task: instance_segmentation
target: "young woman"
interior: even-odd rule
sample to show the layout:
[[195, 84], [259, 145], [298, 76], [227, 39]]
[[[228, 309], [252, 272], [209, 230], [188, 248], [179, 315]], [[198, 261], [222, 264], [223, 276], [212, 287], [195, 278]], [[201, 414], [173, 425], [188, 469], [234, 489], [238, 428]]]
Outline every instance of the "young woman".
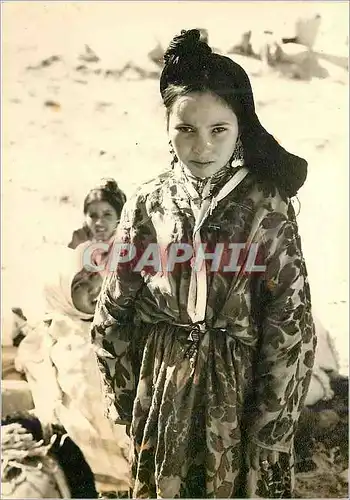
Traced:
[[85, 219], [83, 226], [73, 232], [72, 239], [68, 246], [73, 249], [82, 243], [89, 241], [101, 241], [108, 242], [114, 236], [120, 217], [123, 206], [126, 200], [125, 194], [119, 187], [117, 183], [114, 179], [104, 179], [99, 185], [90, 190], [85, 198], [83, 210]]
[[[135, 256], [134, 260], [126, 259], [123, 252], [115, 269], [105, 279], [97, 305], [92, 332], [93, 342], [100, 347], [99, 362], [110, 419], [131, 424], [133, 498], [182, 498], [291, 497], [293, 488], [293, 441], [300, 412], [303, 407], [312, 371], [315, 343], [308, 279], [291, 199], [306, 180], [307, 162], [285, 151], [261, 125], [255, 112], [252, 89], [246, 72], [229, 58], [213, 53], [195, 29], [174, 37], [165, 55], [165, 65], [160, 78], [160, 92], [167, 111], [167, 126], [173, 157], [172, 168], [140, 188], [125, 205], [116, 236], [116, 242], [130, 244]], [[249, 255], [254, 247], [260, 272], [253, 272]], [[168, 266], [159, 268], [154, 252], [159, 247], [159, 261], [166, 260]], [[211, 254], [202, 266], [197, 265], [204, 251]]]

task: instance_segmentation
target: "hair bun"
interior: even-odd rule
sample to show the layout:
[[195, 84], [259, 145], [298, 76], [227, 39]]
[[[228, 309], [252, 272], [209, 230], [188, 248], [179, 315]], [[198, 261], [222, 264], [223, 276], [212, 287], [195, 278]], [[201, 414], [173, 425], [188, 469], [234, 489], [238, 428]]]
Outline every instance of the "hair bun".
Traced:
[[117, 193], [121, 190], [120, 189], [117, 182], [112, 178], [101, 178], [99, 183], [92, 189], [97, 189], [104, 190], [108, 191], [112, 193]]
[[177, 58], [192, 58], [196, 56], [201, 58], [209, 56], [212, 52], [211, 48], [209, 47], [207, 43], [201, 40], [201, 32], [197, 29], [193, 29], [189, 30], [182, 30], [180, 35], [175, 36], [170, 43], [169, 46], [164, 55], [164, 60], [165, 64], [169, 64]]
[[99, 184], [94, 187], [91, 191], [91, 192], [98, 191], [102, 191], [108, 194], [109, 193], [114, 198], [120, 200], [123, 205], [126, 201], [126, 196], [125, 194], [119, 186], [115, 179], [111, 178], [101, 178]]
[[114, 192], [119, 190], [119, 187], [116, 181], [112, 178], [105, 178], [101, 179], [101, 188]]

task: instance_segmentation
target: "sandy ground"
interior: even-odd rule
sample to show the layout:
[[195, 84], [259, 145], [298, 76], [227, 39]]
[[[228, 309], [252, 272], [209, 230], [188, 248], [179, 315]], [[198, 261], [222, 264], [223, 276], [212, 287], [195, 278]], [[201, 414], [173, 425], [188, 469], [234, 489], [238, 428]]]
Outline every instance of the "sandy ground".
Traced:
[[[231, 2], [217, 4], [194, 2], [71, 2], [46, 3], [42, 2], [5, 2], [2, 6], [3, 35], [2, 44], [3, 125], [2, 146], [2, 241], [3, 311], [20, 300], [34, 309], [38, 306], [38, 288], [44, 274], [41, 266], [43, 251], [54, 244], [68, 243], [72, 230], [82, 221], [81, 208], [84, 195], [97, 179], [106, 175], [115, 177], [128, 194], [137, 184], [155, 175], [168, 164], [169, 158], [163, 111], [155, 78], [142, 79], [132, 70], [121, 77], [104, 76], [106, 70], [121, 69], [129, 60], [152, 72], [158, 69], [146, 57], [158, 39], [164, 44], [183, 27], [203, 26], [208, 28], [211, 44], [224, 51], [245, 27], [270, 26], [273, 20], [290, 31], [293, 19], [304, 9], [321, 12], [324, 17], [319, 45], [325, 50], [344, 53], [344, 42], [348, 19], [348, 4], [342, 3]], [[348, 368], [348, 97], [347, 73], [334, 66], [327, 66], [331, 77], [304, 82], [283, 79], [274, 73], [259, 76], [260, 62], [239, 58], [252, 80], [258, 112], [263, 123], [285, 146], [310, 161], [308, 181], [300, 192], [301, 209], [299, 224], [309, 271], [315, 310], [335, 337], [343, 372]], [[85, 62], [78, 60], [87, 42], [100, 58], [100, 62], [88, 64], [88, 73], [74, 69]], [[61, 56], [61, 61], [40, 69], [26, 69], [53, 55]], [[45, 106], [46, 101], [54, 101], [58, 106]]]
[[[132, 70], [119, 77], [104, 72], [120, 69], [129, 61], [152, 73], [158, 68], [146, 58], [158, 39], [165, 45], [182, 27], [208, 27], [211, 44], [225, 51], [245, 28], [268, 27], [276, 23], [287, 32], [291, 30], [295, 17], [303, 10], [318, 10], [324, 17], [318, 49], [343, 55], [349, 15], [347, 3], [335, 2], [267, 2], [225, 2], [220, 3], [182, 2], [56, 2], [4, 2], [2, 6], [2, 262], [2, 319], [6, 321], [2, 333], [2, 343], [9, 343], [6, 316], [10, 306], [21, 305], [34, 316], [41, 312], [40, 286], [45, 278], [45, 265], [55, 245], [68, 243], [72, 232], [82, 221], [82, 201], [88, 189], [102, 176], [114, 176], [128, 195], [141, 182], [154, 176], [168, 165], [170, 159], [157, 78], [141, 78]], [[334, 336], [343, 372], [348, 373], [348, 267], [349, 187], [348, 160], [348, 77], [346, 72], [323, 61], [330, 77], [307, 82], [287, 80], [274, 72], [261, 74], [260, 62], [240, 57], [239, 61], [250, 74], [258, 112], [263, 124], [288, 149], [306, 158], [309, 163], [309, 177], [299, 196], [301, 207], [299, 225], [308, 267], [315, 311]], [[305, 476], [304, 496], [334, 496], [320, 489], [312, 491], [313, 482], [322, 481], [322, 475], [316, 476]], [[79, 59], [85, 44], [89, 44], [100, 58], [99, 62], [86, 64]], [[55, 54], [61, 59], [40, 69], [27, 69]], [[336, 483], [333, 495], [340, 497], [345, 490]], [[82, 64], [88, 66], [85, 71], [75, 69]]]

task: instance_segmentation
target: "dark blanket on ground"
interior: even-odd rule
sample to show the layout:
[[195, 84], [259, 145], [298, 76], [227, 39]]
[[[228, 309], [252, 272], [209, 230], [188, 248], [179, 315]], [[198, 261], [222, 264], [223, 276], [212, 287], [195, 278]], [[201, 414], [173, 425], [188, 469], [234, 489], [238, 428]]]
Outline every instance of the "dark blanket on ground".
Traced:
[[298, 432], [295, 443], [297, 459], [297, 493], [300, 498], [348, 498], [348, 377], [334, 376], [331, 385], [335, 395], [330, 401], [321, 401], [311, 407], [305, 408], [300, 418]]

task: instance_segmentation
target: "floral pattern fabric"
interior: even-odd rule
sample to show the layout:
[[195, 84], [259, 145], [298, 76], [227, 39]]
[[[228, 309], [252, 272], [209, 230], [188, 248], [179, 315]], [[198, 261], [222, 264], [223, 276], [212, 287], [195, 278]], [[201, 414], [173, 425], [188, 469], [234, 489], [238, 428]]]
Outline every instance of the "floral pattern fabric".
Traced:
[[[219, 270], [211, 271], [211, 261], [207, 260], [207, 301], [205, 321], [201, 327], [192, 324], [187, 309], [192, 261], [176, 264], [172, 272], [156, 270], [151, 266], [135, 273], [134, 264], [150, 243], [157, 243], [165, 255], [172, 243], [192, 243], [194, 216], [185, 178], [177, 168], [142, 186], [125, 205], [115, 242], [132, 243], [137, 249], [135, 261], [120, 263], [105, 279], [97, 307], [92, 330], [92, 339], [96, 346], [106, 401], [107, 413], [112, 420], [129, 424], [132, 447], [131, 466], [134, 498], [225, 498], [266, 496], [262, 472], [248, 468], [246, 457], [247, 444], [251, 441], [265, 448], [280, 451], [280, 465], [290, 479], [281, 496], [290, 496], [293, 486], [293, 441], [300, 412], [303, 407], [312, 371], [316, 341], [312, 317], [309, 285], [297, 225], [291, 203], [270, 186], [259, 184], [251, 173], [208, 215], [201, 228], [201, 241], [207, 243], [207, 251], [214, 251], [216, 243], [222, 243], [224, 249]], [[257, 261], [266, 265], [265, 272], [247, 272], [243, 264], [238, 271], [223, 272], [223, 265], [229, 265], [231, 256], [229, 244], [248, 242], [259, 244]], [[239, 264], [246, 262], [247, 253], [243, 251]]]

